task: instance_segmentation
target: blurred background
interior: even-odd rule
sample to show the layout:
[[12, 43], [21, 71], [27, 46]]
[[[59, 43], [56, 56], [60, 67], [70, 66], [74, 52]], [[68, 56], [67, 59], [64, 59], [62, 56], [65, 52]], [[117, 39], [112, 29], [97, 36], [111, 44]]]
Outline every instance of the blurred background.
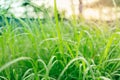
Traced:
[[[59, 13], [65, 17], [66, 18], [72, 17], [70, 16], [73, 15], [78, 15], [76, 16], [82, 15], [85, 19], [90, 20], [96, 20], [111, 21], [117, 19], [119, 19], [120, 17], [120, 0], [55, 0], [57, 1], [57, 5]], [[41, 18], [45, 18], [46, 15], [44, 14], [49, 14], [49, 16], [53, 16], [54, 14], [53, 15], [54, 0], [0, 0], [0, 14], [6, 14], [7, 16], [11, 16], [11, 14], [17, 17], [21, 17], [23, 18], [27, 16], [33, 18], [33, 17], [36, 18], [39, 16]]]

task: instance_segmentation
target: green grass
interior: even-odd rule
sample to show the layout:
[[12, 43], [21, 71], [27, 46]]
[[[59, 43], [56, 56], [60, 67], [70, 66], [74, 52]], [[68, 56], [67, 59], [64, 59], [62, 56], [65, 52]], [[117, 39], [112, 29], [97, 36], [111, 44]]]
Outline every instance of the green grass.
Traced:
[[54, 12], [55, 16], [55, 20], [49, 19], [51, 18], [46, 19], [44, 23], [39, 19], [40, 20], [34, 21], [30, 21], [28, 18], [27, 22], [17, 18], [19, 20], [20, 24], [19, 26], [16, 22], [11, 22], [10, 24], [4, 16], [4, 18], [6, 25], [5, 24], [1, 31], [2, 35], [0, 35], [0, 80], [120, 80], [120, 30], [118, 26], [113, 27], [107, 23], [101, 22], [103, 23], [97, 23], [90, 21], [87, 22], [83, 20], [76, 20], [75, 18], [70, 20], [69, 22], [67, 21], [62, 21], [64, 20], [59, 21], [57, 15], [57, 9], [56, 4], [55, 2]]

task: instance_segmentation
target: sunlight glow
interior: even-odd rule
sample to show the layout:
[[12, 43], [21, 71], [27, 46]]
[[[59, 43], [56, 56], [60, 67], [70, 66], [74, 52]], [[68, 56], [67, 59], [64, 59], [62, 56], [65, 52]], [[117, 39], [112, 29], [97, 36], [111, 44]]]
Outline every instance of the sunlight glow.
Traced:
[[85, 4], [90, 4], [100, 1], [98, 0], [84, 0], [83, 3], [83, 4], [87, 5]]
[[[83, 15], [85, 18], [86, 19], [95, 19], [110, 20], [115, 19], [120, 17], [120, 12], [117, 12], [117, 14], [115, 8], [113, 8], [105, 7], [101, 9], [99, 8], [93, 8], [95, 7], [91, 8], [84, 8], [84, 6], [83, 7]], [[10, 12], [14, 14], [15, 14], [15, 16], [19, 17], [23, 17], [24, 11], [25, 13], [25, 8], [21, 7], [21, 1], [24, 1], [22, 0], [14, 0], [14, 2], [10, 2], [9, 0], [8, 1], [2, 0], [0, 0], [0, 3], [1, 7], [6, 9], [10, 6], [8, 5], [11, 5], [12, 9], [10, 9]], [[56, 0], [57, 2], [57, 6], [60, 12], [65, 11], [65, 15], [67, 18], [71, 16], [73, 13], [72, 8], [72, 4], [71, 2], [72, 0]], [[47, 7], [49, 6], [54, 7], [54, 0], [31, 0], [32, 2], [38, 5], [41, 5], [43, 2]], [[77, 15], [79, 15], [79, 0], [73, 0], [73, 4], [74, 8], [74, 13]], [[29, 11], [29, 16], [32, 17], [36, 17], [34, 11], [33, 13], [33, 9], [32, 8], [28, 6], [27, 8], [26, 6], [28, 13]], [[88, 5], [96, 2], [100, 0], [83, 0], [83, 5], [85, 5], [87, 4]], [[119, 11], [120, 9], [120, 8], [118, 9]]]

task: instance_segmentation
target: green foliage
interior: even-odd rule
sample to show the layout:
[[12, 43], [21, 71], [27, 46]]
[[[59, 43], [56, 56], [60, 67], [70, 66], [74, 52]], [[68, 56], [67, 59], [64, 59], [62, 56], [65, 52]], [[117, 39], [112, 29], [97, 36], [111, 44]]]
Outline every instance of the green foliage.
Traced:
[[104, 22], [96, 22], [89, 21], [87, 22], [83, 20], [76, 20], [76, 18], [74, 18], [68, 21], [60, 20], [59, 22], [58, 17], [57, 6], [55, 2], [54, 3], [54, 10], [55, 20], [51, 19], [51, 17], [47, 16], [47, 17], [44, 21], [40, 19], [35, 19], [31, 20], [28, 18], [24, 20], [20, 18], [12, 17], [18, 21], [16, 22], [15, 20], [11, 21], [7, 21], [9, 20], [4, 16], [3, 17], [5, 24], [1, 24], [3, 27], [2, 33], [0, 36], [0, 79], [3, 80], [119, 80], [120, 78], [120, 31], [119, 27], [116, 27], [117, 22], [116, 24], [113, 23], [115, 27], [114, 27], [108, 23]]

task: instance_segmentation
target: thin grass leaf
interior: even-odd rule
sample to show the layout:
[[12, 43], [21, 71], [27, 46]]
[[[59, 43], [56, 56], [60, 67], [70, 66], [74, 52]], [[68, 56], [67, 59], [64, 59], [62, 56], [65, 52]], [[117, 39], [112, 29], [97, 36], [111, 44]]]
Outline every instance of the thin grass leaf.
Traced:
[[108, 78], [103, 76], [100, 76], [100, 79], [105, 80], [112, 80]]
[[86, 63], [88, 65], [89, 65], [85, 58], [81, 57], [77, 58], [75, 58], [70, 61], [62, 71], [59, 76], [58, 79], [59, 80], [61, 80], [61, 78], [65, 72], [69, 67], [70, 65], [77, 61], [82, 61]]
[[8, 80], [6, 77], [0, 76], [0, 80], [2, 79], [3, 80]]
[[14, 59], [14, 60], [7, 63], [0, 68], [0, 72], [1, 72], [10, 66], [11, 66], [16, 63], [20, 61], [32, 60], [31, 59], [30, 57], [19, 57], [21, 58]]
[[27, 75], [30, 74], [31, 70], [32, 71], [34, 70], [31, 68], [27, 70], [22, 77], [23, 80], [24, 80]]

